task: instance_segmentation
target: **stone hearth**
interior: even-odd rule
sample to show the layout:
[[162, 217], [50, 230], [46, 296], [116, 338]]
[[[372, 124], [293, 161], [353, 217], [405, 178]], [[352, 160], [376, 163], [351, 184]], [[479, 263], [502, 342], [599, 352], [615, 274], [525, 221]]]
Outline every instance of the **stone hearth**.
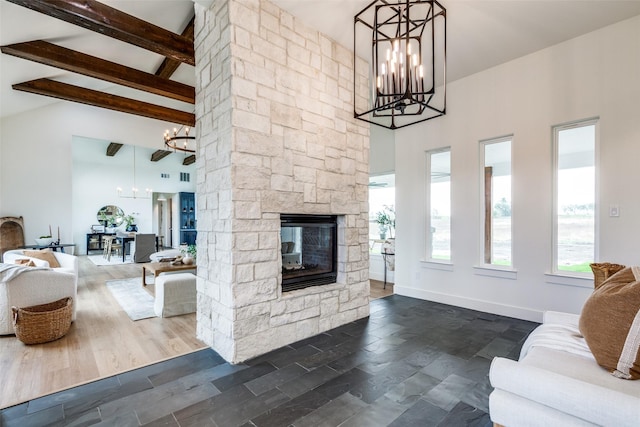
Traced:
[[[291, 15], [267, 1], [251, 0], [215, 1], [207, 11], [196, 2], [196, 109], [198, 144], [197, 196], [198, 200], [198, 337], [229, 361], [236, 363], [369, 315], [368, 244], [368, 186], [369, 134], [368, 125], [353, 118], [354, 95], [359, 101], [367, 97], [367, 76], [358, 76], [358, 94], [353, 93], [353, 58], [350, 50], [302, 24]], [[282, 267], [280, 218], [281, 214], [338, 215], [338, 248], [337, 279], [335, 283], [281, 293]]]

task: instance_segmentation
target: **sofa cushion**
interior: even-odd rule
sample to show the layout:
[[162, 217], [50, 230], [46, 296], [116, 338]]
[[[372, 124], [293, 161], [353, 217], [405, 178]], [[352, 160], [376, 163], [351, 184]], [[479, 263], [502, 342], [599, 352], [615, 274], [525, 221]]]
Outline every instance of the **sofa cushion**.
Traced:
[[610, 371], [616, 377], [626, 379], [640, 379], [640, 267], [628, 267], [614, 274], [595, 290], [586, 302], [581, 313], [579, 327], [590, 349], [599, 365]]
[[60, 265], [57, 259], [53, 253], [50, 249], [46, 249], [42, 250], [37, 250], [31, 251], [25, 250], [23, 255], [30, 257], [40, 259], [48, 262], [51, 268], [59, 268]]
[[17, 258], [14, 260], [14, 264], [18, 264], [25, 265], [30, 263], [30, 262], [34, 264], [35, 266], [42, 267], [50, 268], [50, 266], [48, 262], [44, 260], [36, 258], [29, 257], [25, 257], [23, 258]]
[[[15, 260], [15, 264], [21, 265], [29, 267], [33, 267], [37, 265], [36, 264], [33, 259], [27, 258], [21, 258]], [[46, 263], [45, 261], [41, 261], [41, 262]]]

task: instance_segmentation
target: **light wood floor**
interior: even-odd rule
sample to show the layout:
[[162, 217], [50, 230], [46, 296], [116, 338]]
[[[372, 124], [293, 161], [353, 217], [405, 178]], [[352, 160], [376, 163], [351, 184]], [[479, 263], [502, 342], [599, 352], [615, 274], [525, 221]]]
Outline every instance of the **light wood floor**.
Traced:
[[[196, 322], [195, 314], [166, 318], [153, 318], [132, 322], [103, 283], [108, 280], [140, 277], [141, 267], [135, 264], [96, 267], [86, 256], [79, 256], [80, 269], [78, 287], [77, 318], [66, 336], [54, 342], [38, 345], [26, 346], [13, 336], [0, 336], [0, 409], [67, 388], [92, 381], [204, 348], [204, 344], [195, 338]], [[371, 280], [371, 298], [374, 299], [393, 294], [393, 285], [388, 283], [385, 290], [382, 282]]]

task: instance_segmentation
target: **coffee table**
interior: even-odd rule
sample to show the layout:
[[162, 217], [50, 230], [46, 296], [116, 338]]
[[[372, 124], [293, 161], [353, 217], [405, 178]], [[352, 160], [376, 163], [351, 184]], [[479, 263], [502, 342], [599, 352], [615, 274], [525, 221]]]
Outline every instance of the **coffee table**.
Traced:
[[145, 278], [148, 271], [154, 274], [154, 280], [160, 273], [167, 272], [171, 272], [187, 270], [196, 270], [196, 265], [194, 264], [186, 265], [188, 264], [179, 264], [173, 265], [169, 262], [153, 262], [151, 263], [146, 263], [142, 264], [142, 285], [146, 286]]

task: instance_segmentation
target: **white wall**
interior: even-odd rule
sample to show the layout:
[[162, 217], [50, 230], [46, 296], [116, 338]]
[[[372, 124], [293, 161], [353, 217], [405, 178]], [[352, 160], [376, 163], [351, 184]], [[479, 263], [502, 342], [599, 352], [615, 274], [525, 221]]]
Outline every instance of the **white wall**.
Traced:
[[[74, 216], [72, 198], [72, 141], [74, 137], [85, 137], [146, 147], [163, 148], [162, 135], [165, 129], [174, 126], [173, 124], [68, 102], [58, 102], [51, 105], [25, 113], [5, 118], [0, 121], [0, 216], [23, 216], [25, 224], [25, 242], [31, 242], [37, 237], [48, 232], [48, 225], [52, 226], [55, 238], [56, 228], [60, 227], [62, 241], [80, 243], [73, 231], [76, 224], [85, 229], [88, 218]], [[96, 192], [90, 189], [81, 197], [92, 198]], [[106, 197], [103, 204], [113, 199]], [[27, 94], [23, 96], [37, 96]]]
[[[563, 281], [545, 275], [551, 268], [552, 228], [552, 159], [551, 126], [571, 121], [599, 116], [599, 202], [598, 206], [599, 260], [635, 265], [640, 262], [640, 250], [635, 242], [640, 232], [640, 199], [635, 188], [640, 179], [640, 169], [637, 164], [640, 157], [640, 16], [631, 19], [449, 84], [447, 113], [444, 117], [396, 131], [396, 196], [397, 202], [396, 293], [539, 321], [543, 310], [560, 310], [578, 313], [592, 289], [591, 280], [564, 280], [567, 284], [549, 283]], [[513, 134], [513, 265], [515, 272], [505, 277], [491, 277], [478, 274], [482, 233], [480, 217], [481, 193], [478, 140]], [[446, 268], [423, 262], [425, 251], [425, 151], [451, 145], [452, 164], [452, 266]], [[609, 218], [607, 208], [612, 204], [620, 205], [620, 218]]]

